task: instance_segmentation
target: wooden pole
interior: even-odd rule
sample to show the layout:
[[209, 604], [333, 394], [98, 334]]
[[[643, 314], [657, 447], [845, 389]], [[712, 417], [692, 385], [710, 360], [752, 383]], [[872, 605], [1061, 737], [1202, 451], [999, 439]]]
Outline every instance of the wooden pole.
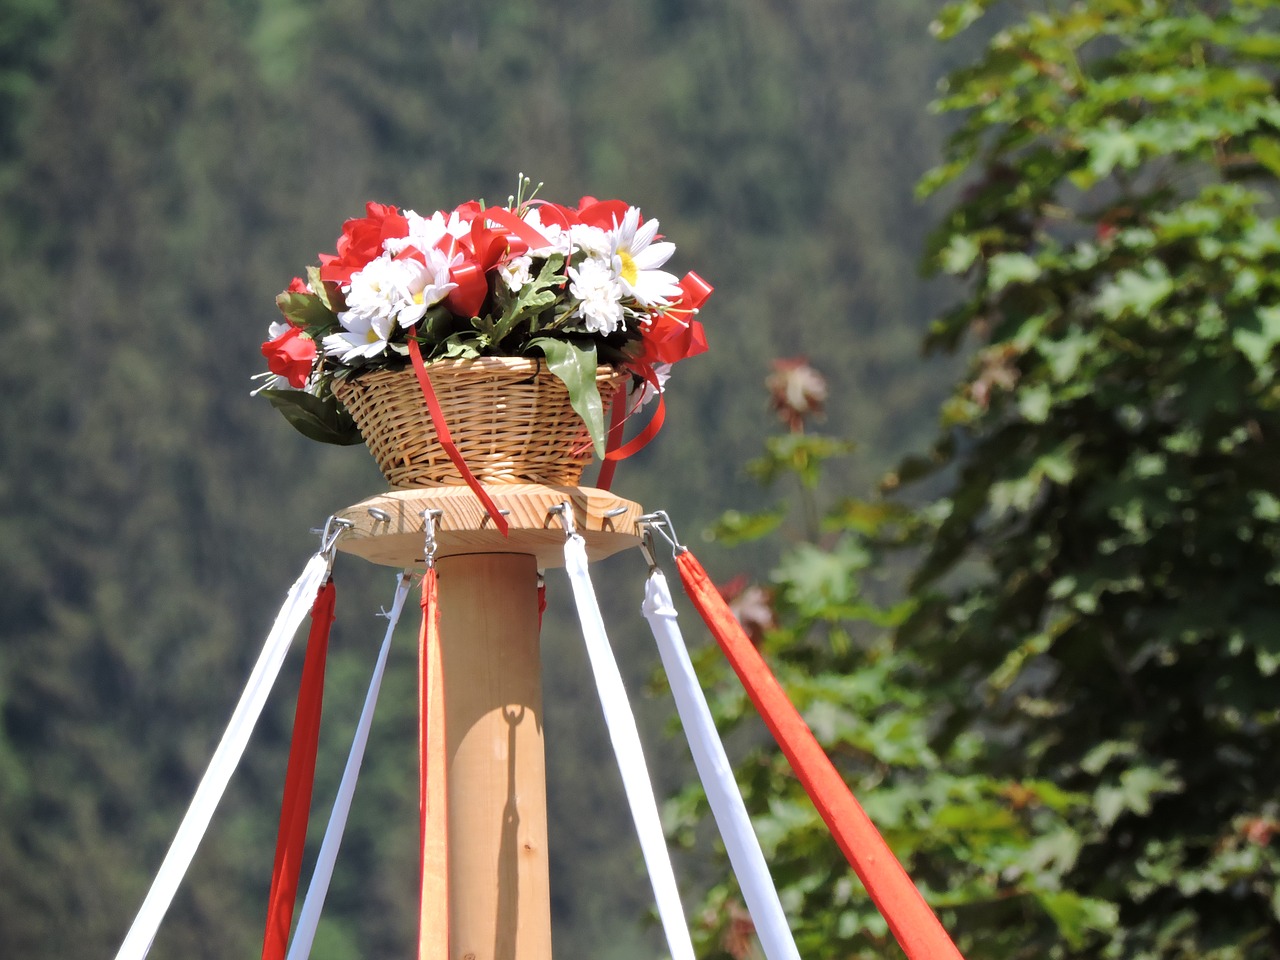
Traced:
[[527, 554], [483, 554], [448, 557], [439, 562], [448, 790], [450, 960], [551, 960], [551, 940], [544, 755], [535, 558]]
[[[442, 926], [446, 899], [450, 943], [434, 947], [439, 960], [552, 960], [537, 570], [563, 565], [564, 530], [550, 510], [567, 502], [592, 560], [639, 544], [636, 528], [640, 506], [594, 488], [496, 484], [485, 488], [511, 524], [507, 538], [495, 531], [471, 491], [464, 487], [403, 490], [371, 498], [336, 514], [353, 524], [337, 548], [378, 563], [399, 567], [419, 566], [424, 562], [422, 510], [442, 510], [436, 526], [439, 595], [444, 738], [433, 735], [428, 764], [428, 790], [447, 782], [447, 852], [427, 850], [428, 874], [424, 879], [424, 930]], [[440, 725], [433, 714], [429, 727], [438, 733]]]

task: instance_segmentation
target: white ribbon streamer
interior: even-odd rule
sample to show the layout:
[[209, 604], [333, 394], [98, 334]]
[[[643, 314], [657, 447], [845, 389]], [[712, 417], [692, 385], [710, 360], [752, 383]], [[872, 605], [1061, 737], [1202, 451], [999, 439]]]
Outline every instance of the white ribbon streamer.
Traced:
[[281, 668], [294, 635], [313, 604], [317, 593], [327, 576], [328, 564], [323, 554], [316, 554], [308, 562], [299, 578], [290, 589], [222, 737], [148, 893], [116, 956], [116, 960], [139, 960], [147, 955], [157, 931], [207, 829], [215, 809], [247, 745], [248, 740]]
[[408, 573], [401, 573], [391, 610], [387, 615], [389, 623], [380, 649], [332, 810], [286, 960], [305, 960], [310, 954], [349, 814], [388, 657], [393, 633], [399, 620], [410, 586]]
[[589, 574], [585, 543], [576, 533], [567, 539], [564, 550], [566, 565], [607, 727], [617, 760], [672, 960], [694, 960], [693, 946], [679, 894], [635, 720], [621, 675], [610, 646]]
[[767, 960], [799, 960], [799, 955], [763, 854], [681, 634], [666, 577], [655, 569], [648, 578], [642, 610], [656, 641], [699, 775]]

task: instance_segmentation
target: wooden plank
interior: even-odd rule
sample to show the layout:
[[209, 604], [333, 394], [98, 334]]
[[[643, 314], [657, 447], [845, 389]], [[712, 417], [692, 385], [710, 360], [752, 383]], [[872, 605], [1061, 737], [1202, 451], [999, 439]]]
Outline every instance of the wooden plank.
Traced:
[[563, 566], [564, 530], [550, 509], [566, 501], [571, 505], [575, 526], [586, 542], [588, 556], [593, 562], [641, 543], [635, 526], [643, 511], [640, 505], [596, 488], [513, 484], [485, 487], [499, 509], [507, 511], [509, 537], [496, 530], [476, 496], [466, 487], [442, 487], [392, 491], [369, 498], [336, 513], [354, 526], [338, 540], [338, 550], [383, 565], [405, 568], [423, 565], [423, 510], [438, 509], [443, 514], [437, 522], [437, 559], [458, 555], [485, 553], [515, 553], [535, 556], [541, 569]]

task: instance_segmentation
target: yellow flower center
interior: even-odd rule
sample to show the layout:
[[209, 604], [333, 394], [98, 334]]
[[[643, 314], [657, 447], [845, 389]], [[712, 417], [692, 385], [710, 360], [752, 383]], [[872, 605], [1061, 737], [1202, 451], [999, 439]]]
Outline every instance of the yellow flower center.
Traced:
[[371, 344], [377, 342], [380, 338], [376, 331], [371, 327], [366, 334], [366, 343]]
[[635, 260], [627, 250], [619, 250], [618, 255], [621, 263], [620, 276], [627, 284], [633, 287], [638, 279], [638, 269]]

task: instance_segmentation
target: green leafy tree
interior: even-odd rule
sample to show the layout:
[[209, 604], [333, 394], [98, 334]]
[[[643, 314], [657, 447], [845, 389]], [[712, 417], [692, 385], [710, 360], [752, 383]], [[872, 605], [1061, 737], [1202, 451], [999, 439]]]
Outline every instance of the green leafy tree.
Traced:
[[[1263, 958], [1280, 953], [1280, 800], [1280, 713], [1275, 696], [1280, 665], [1280, 500], [1275, 496], [1280, 415], [1276, 345], [1280, 340], [1280, 223], [1272, 215], [1280, 156], [1280, 104], [1275, 95], [1280, 46], [1271, 3], [1099, 0], [1085, 4], [1037, 4], [1006, 18], [979, 62], [952, 75], [939, 106], [961, 120], [942, 165], [924, 183], [926, 193], [961, 177], [965, 188], [934, 238], [928, 262], [966, 284], [964, 300], [933, 327], [931, 344], [948, 349], [973, 341], [973, 365], [943, 408], [943, 436], [932, 456], [905, 465], [903, 475], [947, 467], [949, 492], [929, 508], [936, 520], [913, 585], [921, 603], [899, 638], [937, 653], [933, 666], [966, 678], [949, 727], [990, 736], [972, 762], [991, 776], [1037, 777], [1091, 801], [1075, 813], [1062, 890], [1115, 905], [1114, 920], [1038, 955], [1143, 958]], [[946, 37], [997, 11], [994, 2], [960, 2], [947, 7], [938, 26]]]
[[[939, 678], [922, 656], [894, 634], [914, 610], [914, 602], [886, 603], [888, 567], [920, 523], [909, 509], [883, 501], [846, 498], [826, 506], [818, 502], [823, 474], [852, 451], [847, 443], [804, 429], [819, 406], [821, 379], [808, 364], [785, 360], [770, 381], [775, 405], [790, 429], [767, 440], [764, 455], [749, 467], [762, 484], [791, 491], [791, 498], [759, 514], [726, 513], [713, 533], [729, 545], [773, 535], [787, 543], [764, 585], [739, 576], [721, 588], [739, 619], [752, 634], [783, 686], [872, 819], [968, 956], [1040, 956], [1058, 935], [1080, 940], [1111, 908], [1062, 888], [1062, 875], [1074, 858], [1079, 840], [1065, 817], [1086, 807], [1087, 797], [1033, 776], [1010, 780], [973, 770], [986, 745], [974, 729], [939, 737], [938, 726], [950, 718], [944, 706], [963, 694], [956, 679]], [[893, 938], [781, 754], [767, 737], [736, 679], [727, 679], [717, 650], [703, 650], [698, 666], [704, 680], [719, 676], [712, 710], [740, 754], [736, 773], [802, 955], [875, 959], [898, 954]], [[703, 904], [700, 947], [703, 957], [742, 959], [758, 955], [732, 878], [713, 886]], [[702, 793], [694, 787], [671, 807], [680, 840], [698, 843], [696, 825], [706, 814]], [[1038, 925], [1046, 931], [1038, 942], [1028, 942], [1027, 929]]]

